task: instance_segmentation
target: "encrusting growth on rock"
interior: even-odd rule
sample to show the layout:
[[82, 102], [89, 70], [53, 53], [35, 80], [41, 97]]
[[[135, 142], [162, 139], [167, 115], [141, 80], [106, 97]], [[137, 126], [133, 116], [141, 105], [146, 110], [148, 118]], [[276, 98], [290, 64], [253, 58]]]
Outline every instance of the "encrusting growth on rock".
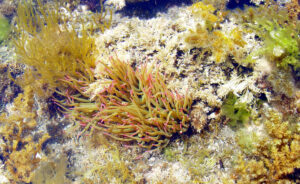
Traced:
[[[238, 164], [232, 177], [239, 183], [289, 183], [289, 175], [297, 174], [296, 173], [300, 166], [300, 146], [299, 124], [291, 123], [287, 121], [282, 121], [281, 114], [275, 111], [268, 112], [267, 120], [264, 122], [264, 126], [268, 135], [260, 140], [257, 145], [257, 149], [252, 156], [250, 160], [246, 162], [244, 157], [240, 157]], [[295, 183], [299, 183], [299, 179], [295, 178]]]
[[27, 183], [30, 182], [33, 175], [33, 171], [37, 168], [39, 163], [45, 158], [37, 155], [42, 152], [42, 144], [51, 137], [46, 132], [37, 140], [39, 141], [34, 141], [34, 137], [31, 134], [33, 129], [37, 128], [37, 114], [33, 111], [34, 107], [33, 88], [28, 86], [24, 89], [24, 93], [20, 93], [14, 100], [14, 105], [9, 113], [2, 113], [0, 116], [0, 138], [5, 140], [5, 144], [0, 146], [1, 154], [5, 162], [5, 166], [11, 175], [9, 180], [21, 182], [22, 181]]

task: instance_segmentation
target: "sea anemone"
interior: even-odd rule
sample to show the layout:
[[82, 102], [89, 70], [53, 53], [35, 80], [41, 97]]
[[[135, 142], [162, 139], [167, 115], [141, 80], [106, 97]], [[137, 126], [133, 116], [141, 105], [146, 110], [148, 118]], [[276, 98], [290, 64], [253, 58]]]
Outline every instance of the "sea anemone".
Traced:
[[88, 89], [88, 83], [71, 77], [67, 77], [63, 80], [73, 89], [64, 93], [58, 92], [68, 98], [63, 101], [57, 101], [60, 106], [65, 110], [67, 114], [80, 124], [83, 129], [81, 133], [91, 130], [98, 130], [111, 137], [118, 140], [131, 142], [136, 141], [140, 147], [149, 149], [158, 148], [166, 146], [173, 134], [186, 132], [189, 126], [189, 114], [192, 102], [190, 95], [181, 95], [177, 92], [170, 90], [164, 82], [164, 78], [157, 70], [153, 73], [152, 68], [148, 69], [145, 65], [135, 71], [128, 63], [112, 58], [109, 66], [102, 62], [98, 63], [104, 66], [102, 73], [103, 78], [99, 85], [105, 86], [91, 101], [86, 92]]

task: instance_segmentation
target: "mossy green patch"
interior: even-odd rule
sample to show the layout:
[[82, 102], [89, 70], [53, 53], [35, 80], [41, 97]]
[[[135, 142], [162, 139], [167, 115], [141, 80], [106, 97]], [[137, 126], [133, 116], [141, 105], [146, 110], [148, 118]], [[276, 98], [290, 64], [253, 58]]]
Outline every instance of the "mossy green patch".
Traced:
[[231, 92], [227, 95], [227, 96], [221, 108], [221, 111], [223, 115], [230, 119], [229, 124], [232, 127], [236, 127], [239, 125], [244, 124], [248, 122], [251, 114], [248, 108], [246, 103], [243, 103], [239, 101], [238, 97]]
[[8, 21], [5, 17], [1, 16], [0, 17], [0, 42], [5, 41], [3, 40], [7, 39], [11, 29], [10, 30], [10, 25]]

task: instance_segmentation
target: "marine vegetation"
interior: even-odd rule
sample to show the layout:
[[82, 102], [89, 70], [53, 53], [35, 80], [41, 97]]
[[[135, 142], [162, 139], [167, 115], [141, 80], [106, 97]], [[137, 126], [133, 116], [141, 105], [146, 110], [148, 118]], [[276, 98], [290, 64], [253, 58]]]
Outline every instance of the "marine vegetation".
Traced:
[[195, 47], [203, 48], [204, 50], [212, 53], [212, 55], [217, 63], [224, 62], [227, 56], [230, 54], [236, 58], [234, 59], [240, 60], [243, 56], [243, 52], [238, 50], [245, 46], [246, 42], [242, 39], [243, 32], [241, 29], [237, 28], [232, 29], [229, 33], [224, 33], [223, 31], [216, 29], [219, 27], [219, 23], [223, 20], [226, 15], [226, 12], [218, 11], [216, 16], [214, 13], [216, 10], [212, 5], [208, 4], [207, 5], [202, 2], [194, 3], [190, 8], [190, 10], [193, 16], [197, 18], [199, 17], [206, 22], [204, 25], [200, 23], [196, 25], [195, 30], [190, 30], [188, 34], [187, 34], [185, 38], [185, 42], [189, 45]]
[[282, 28], [276, 21], [264, 20], [260, 20], [259, 24], [257, 29], [265, 31], [259, 31], [258, 33], [264, 40], [264, 47], [256, 53], [252, 53], [255, 55], [263, 54], [270, 57], [274, 61], [275, 61], [277, 66], [282, 68], [287, 69], [289, 65], [293, 66], [295, 70], [300, 69], [299, 54], [299, 47], [296, 39], [294, 38], [296, 33], [292, 28], [286, 26]]
[[[282, 68], [286, 70], [288, 66], [292, 66], [295, 71], [300, 69], [299, 54], [299, 45], [300, 41], [298, 36], [300, 32], [299, 25], [299, 21], [295, 21], [295, 17], [291, 15], [290, 9], [281, 7], [274, 2], [273, 2], [261, 7], [255, 8], [249, 8], [244, 12], [238, 12], [242, 13], [236, 16], [242, 17], [242, 21], [249, 31], [255, 32], [263, 42], [262, 48], [250, 54], [246, 60], [247, 62], [251, 61], [253, 62], [253, 58], [259, 56], [267, 56], [271, 62], [276, 63], [277, 67]], [[299, 11], [296, 7], [295, 11]], [[244, 13], [244, 17], [240, 15]]]
[[[267, 119], [264, 123], [264, 127], [267, 132], [268, 136], [263, 136], [265, 137], [259, 139], [255, 152], [251, 156], [248, 161], [244, 161], [247, 160], [241, 156], [233, 174], [233, 178], [239, 183], [249, 183], [253, 182], [258, 183], [290, 183], [290, 177], [299, 170], [300, 166], [300, 146], [299, 118], [297, 124], [286, 121], [282, 121], [281, 114], [275, 111], [270, 111], [267, 115]], [[294, 178], [294, 183], [299, 183], [299, 178]]]
[[[95, 56], [96, 52], [94, 38], [90, 36], [81, 21], [82, 29], [79, 31], [75, 30], [75, 23], [67, 20], [60, 10], [60, 7], [64, 7], [68, 11], [72, 11], [56, 0], [51, 6], [48, 4], [43, 4], [38, 0], [36, 1], [21, 1], [18, 5], [15, 32], [16, 37], [14, 41], [14, 45], [16, 50], [17, 60], [23, 68], [20, 67], [24, 74], [16, 80], [9, 74], [8, 77], [22, 87], [23, 93], [21, 93], [14, 99], [12, 107], [0, 115], [0, 136], [3, 141], [1, 145], [1, 155], [10, 180], [16, 182], [31, 182], [35, 171], [44, 159], [42, 155], [42, 146], [50, 136], [46, 133], [37, 133], [38, 115], [39, 105], [35, 99], [42, 94], [45, 98], [45, 93], [50, 91], [50, 96], [58, 86], [62, 87], [63, 83], [58, 80], [68, 74], [74, 77], [83, 75], [89, 79], [93, 80], [95, 76], [91, 76], [91, 70], [95, 65]], [[90, 29], [96, 30], [96, 26]]]
[[149, 70], [145, 65], [139, 69], [135, 70], [128, 64], [118, 59], [111, 58], [109, 65], [102, 62], [98, 63], [104, 67], [101, 73], [101, 77], [96, 85], [104, 88], [96, 94], [93, 100], [88, 99], [91, 97], [87, 94], [89, 83], [67, 76], [63, 81], [68, 84], [71, 88], [75, 89], [75, 93], [69, 90], [61, 94], [67, 97], [67, 100], [61, 101], [57, 101], [66, 112], [68, 116], [78, 121], [81, 127], [83, 127], [82, 133], [87, 131], [96, 129], [113, 138], [122, 141], [136, 141], [140, 147], [149, 149], [163, 147], [167, 145], [173, 134], [178, 133], [184, 133], [189, 128], [189, 118], [188, 114], [190, 110], [192, 101], [189, 95], [183, 96], [176, 92], [168, 89], [163, 77], [158, 71], [152, 71], [152, 66]]
[[49, 157], [39, 164], [39, 167], [35, 170], [32, 178], [31, 181], [32, 184], [39, 184], [43, 183], [44, 184], [63, 183], [70, 183], [70, 180], [65, 176], [67, 172], [71, 172], [70, 165], [68, 168], [68, 159], [66, 155], [62, 154], [58, 155], [55, 155], [55, 157], [49, 158]]
[[272, 55], [279, 59], [274, 59], [277, 60], [277, 66], [282, 67], [286, 69], [288, 65], [292, 65], [296, 69], [300, 68], [300, 64], [299, 59], [300, 59], [299, 52], [299, 47], [297, 41], [291, 33], [293, 32], [291, 29], [287, 28], [282, 28], [275, 22], [273, 23], [269, 22], [265, 23], [267, 24], [263, 24], [265, 29], [265, 31], [266, 29], [268, 34], [265, 42], [266, 46], [264, 50], [268, 53], [272, 53]]
[[[67, 29], [66, 24], [60, 25], [59, 22], [62, 17], [57, 8], [53, 9], [44, 6], [40, 4], [37, 8], [33, 8], [29, 3], [19, 4], [17, 12], [18, 14], [18, 31], [20, 34], [20, 38], [16, 40], [16, 52], [20, 62], [32, 67], [33, 75], [42, 77], [42, 82], [56, 88], [58, 79], [64, 77], [64, 75], [69, 74], [73, 75], [81, 69], [83, 64], [89, 67], [94, 67], [94, 60], [92, 55], [94, 44], [94, 39], [88, 37], [87, 33], [84, 33], [80, 38], [74, 29]], [[84, 63], [78, 63], [77, 60], [84, 61]]]
[[[277, 69], [273, 71], [272, 72], [267, 78], [271, 85], [275, 93], [282, 94], [290, 98], [292, 98], [295, 96], [297, 89], [295, 85], [294, 79], [289, 70], [288, 71], [284, 70]], [[283, 100], [281, 99], [280, 99], [281, 101]]]
[[10, 25], [8, 21], [4, 16], [0, 15], [0, 42], [1, 42], [7, 38], [10, 32]]
[[217, 10], [216, 9], [213, 5], [204, 3], [202, 2], [196, 2], [198, 3], [194, 3], [189, 9], [192, 13], [194, 16], [203, 18], [205, 20], [205, 24], [207, 25], [211, 25], [220, 22], [222, 19], [222, 15], [220, 11], [218, 15], [216, 15], [213, 13]]
[[58, 81], [66, 75], [77, 76], [78, 72], [91, 79], [93, 79], [90, 69], [95, 67], [95, 57], [97, 54], [97, 50], [95, 47], [95, 39], [90, 35], [89, 31], [94, 32], [98, 29], [103, 31], [110, 26], [111, 18], [108, 21], [102, 20], [102, 24], [96, 21], [101, 21], [98, 19], [104, 19], [107, 14], [103, 9], [101, 12], [91, 17], [92, 18], [91, 25], [85, 26], [83, 18], [79, 17], [74, 21], [72, 20], [63, 13], [61, 9], [64, 8], [68, 13], [72, 14], [72, 11], [64, 4], [56, 1], [51, 5], [44, 5], [38, 0], [35, 6], [26, 1], [19, 3], [17, 11], [17, 29], [15, 30], [19, 37], [15, 41], [16, 52], [19, 63], [26, 64], [27, 68], [27, 73], [31, 73], [39, 82], [51, 89], [53, 89], [63, 84]]
[[[119, 150], [120, 148], [115, 145], [110, 143], [110, 145], [109, 146], [101, 145], [101, 151], [100, 155], [96, 155], [96, 159], [91, 157], [87, 159], [91, 159], [94, 165], [90, 168], [83, 170], [84, 174], [82, 180], [82, 182], [87, 184], [100, 183], [110, 183], [111, 181], [115, 181], [115, 183], [138, 183], [132, 171], [128, 165], [128, 162], [120, 152]], [[101, 159], [98, 159], [99, 157], [100, 156]]]
[[28, 86], [24, 89], [24, 93], [20, 93], [14, 101], [14, 105], [11, 110], [13, 112], [7, 113], [2, 113], [0, 117], [0, 135], [1, 139], [5, 140], [5, 144], [1, 145], [2, 154], [0, 155], [3, 157], [5, 166], [10, 173], [10, 179], [13, 181], [17, 181], [30, 182], [33, 175], [33, 171], [37, 168], [40, 162], [44, 158], [38, 156], [42, 149], [42, 144], [50, 137], [46, 132], [36, 141], [33, 140], [33, 136], [30, 134], [32, 130], [36, 128], [37, 124], [37, 115], [34, 111], [34, 101], [33, 94], [34, 96], [33, 87]]
[[251, 114], [250, 110], [248, 108], [246, 103], [240, 102], [237, 96], [235, 96], [231, 91], [227, 96], [222, 105], [221, 110], [222, 115], [225, 115], [229, 120], [229, 125], [232, 127], [236, 127], [240, 125], [242, 125], [248, 122]]

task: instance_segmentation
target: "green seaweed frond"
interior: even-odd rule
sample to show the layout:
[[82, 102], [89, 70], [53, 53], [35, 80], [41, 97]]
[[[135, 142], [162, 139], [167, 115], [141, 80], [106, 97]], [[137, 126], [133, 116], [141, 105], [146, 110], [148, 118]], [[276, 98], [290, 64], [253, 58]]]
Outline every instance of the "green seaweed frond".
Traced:
[[288, 8], [279, 7], [275, 4], [273, 5], [269, 5], [269, 7], [249, 8], [245, 11], [246, 13], [245, 17], [243, 21], [249, 30], [254, 32], [262, 39], [263, 43], [263, 47], [252, 53], [246, 58], [245, 62], [253, 62], [253, 58], [259, 56], [267, 56], [271, 61], [276, 63], [277, 67], [282, 68], [286, 70], [289, 65], [293, 67], [295, 71], [300, 69], [300, 53], [299, 46], [300, 40], [298, 36], [300, 32], [299, 25], [295, 25], [288, 15]]
[[292, 28], [286, 27], [282, 27], [275, 21], [261, 20], [260, 24], [264, 29], [265, 31], [266, 32], [260, 35], [265, 38], [265, 45], [263, 49], [263, 52], [268, 55], [273, 57], [276, 62], [278, 67], [283, 67], [281, 68], [287, 69], [288, 65], [291, 65], [295, 67], [295, 69], [300, 68], [300, 61], [299, 63], [300, 56], [299, 47], [296, 39], [294, 34], [296, 34]]
[[0, 15], [0, 43], [6, 39], [7, 39], [9, 34], [11, 30], [11, 26], [10, 26], [9, 22], [4, 16]]
[[248, 122], [251, 114], [250, 110], [248, 108], [247, 104], [239, 101], [238, 97], [236, 96], [231, 92], [227, 95], [227, 96], [222, 105], [221, 109], [221, 113], [231, 120], [229, 121], [229, 125], [232, 127], [236, 127], [242, 124], [242, 125]]

